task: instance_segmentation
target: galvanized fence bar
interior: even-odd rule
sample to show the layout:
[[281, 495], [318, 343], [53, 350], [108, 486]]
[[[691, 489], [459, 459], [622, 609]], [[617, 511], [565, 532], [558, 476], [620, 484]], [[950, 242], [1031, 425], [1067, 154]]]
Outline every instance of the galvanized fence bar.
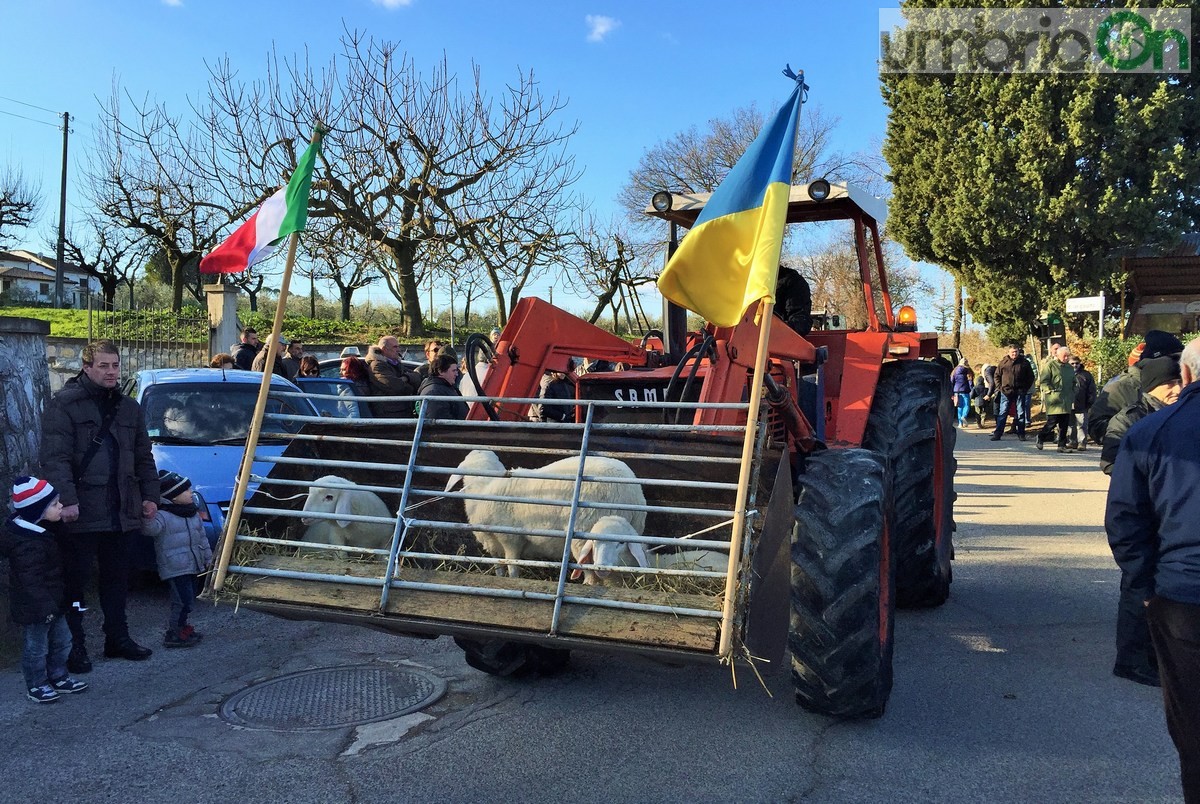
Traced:
[[579, 503], [579, 498], [583, 483], [594, 412], [594, 406], [588, 406], [586, 413], [577, 469], [572, 492], [571, 508], [569, 512], [564, 543], [549, 632], [552, 636], [557, 633], [567, 578], [570, 571], [569, 563], [573, 555], [572, 548]]
[[[286, 433], [273, 436], [293, 441], [307, 441], [315, 443], [362, 443], [361, 437], [320, 434], [309, 434], [301, 432], [293, 434]], [[525, 447], [513, 445], [505, 445], [505, 452], [512, 454], [531, 454], [567, 457], [578, 455], [577, 451], [551, 447]], [[423, 446], [430, 449], [460, 449], [469, 451], [476, 449], [492, 449], [496, 445], [483, 443], [460, 442], [441, 444], [426, 442]], [[607, 450], [593, 450], [592, 455], [598, 457], [605, 457], [623, 460], [644, 457], [644, 453], [637, 453]], [[372, 438], [372, 444], [401, 447], [411, 447], [413, 442], [407, 439]], [[709, 462], [737, 465], [741, 459], [718, 456], [709, 456], [704, 459]], [[695, 455], [677, 456], [661, 453], [657, 456], [665, 459], [694, 460]], [[328, 423], [328, 419], [322, 419], [322, 423]], [[580, 425], [570, 425], [576, 428]]]
[[[399, 553], [403, 545], [403, 540], [409, 529], [405, 515], [415, 473], [412, 468], [416, 463], [418, 447], [426, 419], [424, 415], [426, 409], [422, 407], [414, 432], [413, 444], [410, 450], [404, 485], [396, 516], [396, 522], [388, 557], [385, 579], [390, 579], [394, 574]], [[381, 613], [385, 613], [391, 586], [385, 581], [381, 593], [379, 609]]]

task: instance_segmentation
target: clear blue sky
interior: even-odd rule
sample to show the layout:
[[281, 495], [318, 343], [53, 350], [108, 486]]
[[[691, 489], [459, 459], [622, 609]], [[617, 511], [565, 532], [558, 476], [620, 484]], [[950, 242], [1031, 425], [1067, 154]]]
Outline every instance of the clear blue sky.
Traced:
[[[645, 149], [679, 131], [753, 102], [769, 113], [792, 88], [781, 72], [785, 63], [806, 72], [811, 104], [839, 120], [833, 145], [842, 152], [877, 149], [887, 122], [876, 69], [879, 5], [853, 0], [835, 3], [815, 0], [719, 2], [589, 2], [410, 0], [353, 0], [281, 3], [264, 0], [35, 0], [0, 0], [0, 20], [6, 33], [7, 80], [0, 89], [0, 117], [0, 168], [13, 164], [41, 186], [45, 211], [40, 229], [27, 238], [26, 246], [42, 251], [56, 223], [62, 142], [55, 115], [12, 102], [20, 101], [74, 116], [68, 182], [80, 179], [81, 158], [92, 135], [97, 99], [109, 96], [114, 79], [136, 96], [150, 95], [183, 112], [187, 96], [202, 93], [207, 79], [206, 64], [228, 54], [245, 80], [261, 76], [272, 44], [285, 55], [306, 49], [318, 64], [335, 51], [343, 26], [401, 43], [420, 68], [430, 68], [444, 52], [452, 69], [465, 76], [473, 59], [481, 67], [485, 83], [493, 87], [513, 78], [517, 69], [532, 70], [546, 92], [557, 92], [567, 99], [566, 119], [580, 122], [571, 147], [585, 173], [579, 189], [605, 211]], [[69, 196], [68, 221], [81, 212], [77, 196]]]

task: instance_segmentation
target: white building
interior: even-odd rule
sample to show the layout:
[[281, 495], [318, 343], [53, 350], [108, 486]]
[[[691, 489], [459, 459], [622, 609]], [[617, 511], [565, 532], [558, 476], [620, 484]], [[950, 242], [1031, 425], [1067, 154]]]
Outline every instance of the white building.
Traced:
[[[29, 304], [33, 305], [52, 304], [55, 284], [56, 264], [55, 259], [24, 250], [0, 251], [0, 303], [15, 305]], [[81, 309], [88, 307], [88, 294], [99, 295], [100, 289], [99, 282], [76, 265], [64, 264], [63, 283], [63, 307]]]

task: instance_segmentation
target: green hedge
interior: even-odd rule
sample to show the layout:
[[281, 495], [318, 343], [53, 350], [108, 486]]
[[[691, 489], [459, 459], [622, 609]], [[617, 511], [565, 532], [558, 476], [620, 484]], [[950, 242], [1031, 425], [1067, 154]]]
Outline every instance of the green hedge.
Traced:
[[[1143, 340], [1142, 336], [1133, 336], [1128, 338], [1104, 338], [1093, 341], [1086, 362], [1102, 370], [1103, 382], [1127, 369], [1129, 353]], [[1189, 333], [1180, 336], [1180, 340], [1186, 344], [1200, 333]]]

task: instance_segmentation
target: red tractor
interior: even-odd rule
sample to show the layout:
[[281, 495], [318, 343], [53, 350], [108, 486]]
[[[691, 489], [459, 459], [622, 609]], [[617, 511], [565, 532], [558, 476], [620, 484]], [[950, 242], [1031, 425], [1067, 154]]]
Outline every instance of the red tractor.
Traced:
[[[561, 670], [570, 649], [621, 650], [733, 661], [780, 658], [787, 647], [797, 701], [809, 710], [837, 717], [879, 716], [891, 690], [893, 612], [896, 606], [937, 606], [947, 599], [951, 578], [954, 438], [947, 368], [937, 358], [936, 335], [917, 333], [911, 308], [892, 312], [878, 232], [882, 203], [845, 186], [818, 182], [792, 188], [788, 222], [851, 221], [869, 324], [859, 331], [817, 329], [802, 337], [779, 320], [770, 328], [764, 405], [748, 467], [741, 450], [760, 329], [751, 309], [738, 325], [686, 332], [686, 312], [669, 305], [663, 329], [632, 344], [536, 298], [521, 299], [496, 343], [475, 334], [466, 343], [466, 363], [480, 393], [466, 422], [427, 421], [422, 413], [397, 421], [309, 422], [249, 503], [235, 537], [243, 553], [226, 544], [213, 592], [283, 616], [362, 622], [404, 633], [453, 634], [473, 667], [502, 676]], [[329, 562], [289, 556], [238, 558], [264, 544], [304, 542], [295, 527], [300, 505], [270, 503], [330, 470], [395, 502], [395, 534], [389, 550], [361, 551], [377, 563], [331, 570]], [[617, 539], [581, 525], [604, 504], [583, 494], [595, 478], [583, 455], [622, 461], [636, 477], [646, 503], [616, 505], [624, 524], [645, 522], [624, 538], [636, 547], [662, 551], [654, 561], [626, 567], [598, 565], [572, 547], [589, 538], [600, 545]], [[538, 502], [526, 486], [494, 486], [468, 494], [441, 488], [471, 452], [483, 449], [505, 455], [502, 471], [483, 472], [479, 481], [544, 483], [538, 469], [547, 456], [579, 456], [579, 471], [559, 478], [559, 500]], [[447, 544], [446, 534], [482, 532], [558, 538], [561, 559], [535, 562]], [[528, 421], [545, 373], [565, 372], [575, 382], [575, 423], [554, 425]], [[560, 525], [478, 521], [480, 508], [509, 502], [562, 507]], [[649, 212], [670, 222], [672, 235], [694, 223], [708, 196], [659, 194]], [[722, 556], [722, 568], [672, 569], [668, 558], [700, 548]], [[621, 571], [621, 584], [589, 586], [568, 582], [572, 574]], [[732, 502], [738, 473], [747, 478], [744, 532]], [[573, 372], [576, 358], [609, 362], [622, 370]], [[480, 564], [502, 574], [462, 571], [462, 564]]]

